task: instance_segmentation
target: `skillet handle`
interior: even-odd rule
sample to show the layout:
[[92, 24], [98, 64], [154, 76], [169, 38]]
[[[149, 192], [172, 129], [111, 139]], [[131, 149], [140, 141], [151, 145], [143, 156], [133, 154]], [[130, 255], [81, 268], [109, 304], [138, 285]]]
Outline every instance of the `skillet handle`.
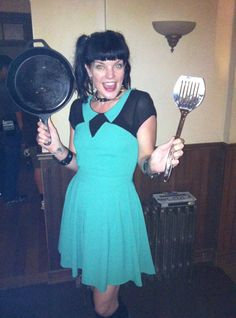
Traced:
[[48, 120], [50, 116], [50, 114], [39, 114], [38, 116], [43, 123], [48, 127]]
[[[48, 120], [50, 116], [51, 115], [45, 114], [40, 114], [39, 117], [42, 122], [47, 126], [47, 130], [49, 131], [48, 126]], [[52, 143], [50, 142], [44, 144], [47, 146], [48, 146]]]
[[50, 47], [45, 40], [41, 39], [34, 39], [28, 42], [26, 47], [29, 48], [30, 48], [34, 47], [34, 43], [41, 43], [44, 47], [49, 48], [50, 48]]

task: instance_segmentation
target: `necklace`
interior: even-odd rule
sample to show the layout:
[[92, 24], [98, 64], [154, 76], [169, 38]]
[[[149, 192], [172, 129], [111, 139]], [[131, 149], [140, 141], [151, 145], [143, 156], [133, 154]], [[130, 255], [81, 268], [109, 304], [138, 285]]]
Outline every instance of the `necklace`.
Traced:
[[112, 99], [104, 98], [98, 96], [98, 93], [97, 90], [93, 96], [93, 99], [98, 102], [104, 103], [110, 101], [114, 100], [120, 96], [123, 91], [123, 90], [122, 88], [115, 98]]

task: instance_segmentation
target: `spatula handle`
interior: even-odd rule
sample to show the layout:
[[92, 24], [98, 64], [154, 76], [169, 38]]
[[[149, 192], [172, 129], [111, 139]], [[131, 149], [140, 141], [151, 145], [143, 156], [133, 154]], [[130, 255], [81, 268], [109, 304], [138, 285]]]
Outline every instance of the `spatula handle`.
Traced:
[[[164, 175], [164, 182], [167, 182], [169, 179], [171, 175], [172, 169], [173, 171], [173, 167], [171, 163], [172, 159], [172, 147], [171, 147], [169, 152], [165, 168]], [[181, 111], [181, 115], [178, 126], [176, 133], [175, 138], [179, 138], [181, 135], [182, 130], [185, 122], [185, 120], [189, 112], [190, 111], [183, 110], [179, 110]]]
[[178, 126], [176, 133], [175, 138], [179, 138], [181, 135], [182, 131], [185, 121], [186, 118], [189, 112], [189, 111], [184, 110], [180, 110], [181, 114], [181, 115]]

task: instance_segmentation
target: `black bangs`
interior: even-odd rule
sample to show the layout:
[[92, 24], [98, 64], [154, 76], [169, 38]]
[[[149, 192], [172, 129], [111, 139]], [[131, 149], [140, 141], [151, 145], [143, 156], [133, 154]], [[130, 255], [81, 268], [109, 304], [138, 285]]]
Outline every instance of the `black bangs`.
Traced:
[[98, 32], [94, 33], [89, 39], [87, 45], [85, 57], [85, 63], [89, 65], [95, 60], [111, 60], [120, 59], [127, 63], [129, 56], [129, 50], [125, 42], [123, 35], [117, 32], [110, 31], [106, 31], [106, 34]]

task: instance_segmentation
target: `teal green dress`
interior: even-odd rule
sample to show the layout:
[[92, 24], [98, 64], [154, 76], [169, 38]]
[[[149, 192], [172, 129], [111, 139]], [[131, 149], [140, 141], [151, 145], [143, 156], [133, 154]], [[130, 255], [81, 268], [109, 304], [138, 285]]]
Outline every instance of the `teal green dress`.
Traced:
[[[155, 272], [149, 246], [142, 209], [133, 181], [133, 175], [138, 159], [138, 144], [136, 136], [136, 132], [141, 123], [150, 116], [156, 114], [151, 98], [147, 93], [135, 90], [127, 90], [110, 110], [103, 114], [96, 113], [90, 106], [91, 96], [86, 103], [74, 102], [71, 109], [70, 117], [71, 125], [75, 128], [74, 139], [74, 144], [77, 156], [78, 171], [69, 184], [66, 194], [61, 225], [59, 244], [59, 251], [61, 255], [61, 266], [67, 268], [71, 268], [74, 278], [78, 273], [78, 269], [82, 269], [82, 283], [88, 285], [96, 287], [103, 293], [108, 285], [119, 285], [132, 280], [138, 286], [142, 286], [141, 273], [154, 274]], [[150, 108], [146, 115], [142, 115], [142, 110], [137, 116], [135, 107]]]

